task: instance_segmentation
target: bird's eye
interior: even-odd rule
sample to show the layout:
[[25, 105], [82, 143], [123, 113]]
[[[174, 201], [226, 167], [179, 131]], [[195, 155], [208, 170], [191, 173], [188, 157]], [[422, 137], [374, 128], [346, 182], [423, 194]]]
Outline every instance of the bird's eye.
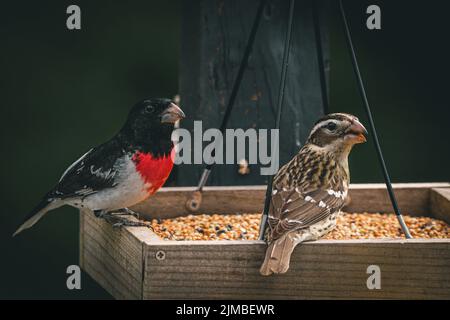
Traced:
[[149, 105], [145, 107], [145, 111], [146, 113], [150, 113], [153, 112], [153, 108], [154, 110], [153, 106]]
[[336, 123], [332, 122], [329, 122], [326, 126], [327, 129], [331, 131], [334, 131], [337, 127]]

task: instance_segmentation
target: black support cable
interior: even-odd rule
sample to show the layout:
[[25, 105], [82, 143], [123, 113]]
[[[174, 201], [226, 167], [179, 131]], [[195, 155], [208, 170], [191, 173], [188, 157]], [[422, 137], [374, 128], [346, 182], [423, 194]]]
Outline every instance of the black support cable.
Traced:
[[[260, 0], [258, 8], [246, 46], [245, 51], [240, 64], [237, 75], [233, 84], [232, 90], [227, 104], [225, 113], [220, 126], [220, 131], [224, 133], [233, 108], [240, 85], [246, 68], [248, 64], [249, 57], [251, 53], [256, 35], [264, 10], [267, 0]], [[208, 179], [213, 164], [208, 164], [203, 171], [203, 172], [198, 184], [197, 191], [201, 191], [205, 185]]]
[[[294, 12], [295, 0], [291, 0], [289, 7], [289, 17], [288, 24], [286, 32], [283, 57], [282, 64], [281, 76], [279, 86], [279, 91], [277, 105], [277, 116], [275, 126], [276, 129], [279, 129], [280, 125], [284, 96], [285, 90], [287, 70], [289, 61], [289, 56], [291, 44], [291, 38]], [[261, 241], [264, 237], [268, 215], [269, 208], [271, 200], [273, 180], [273, 174], [269, 178], [266, 191], [264, 209], [261, 219], [259, 234], [259, 238]]]
[[344, 27], [348, 48], [350, 53], [354, 71], [357, 79], [359, 89], [365, 108], [371, 129], [373, 141], [375, 145], [379, 162], [383, 172], [384, 178], [391, 202], [400, 225], [406, 238], [412, 238], [398, 206], [389, 175], [382, 153], [371, 112], [362, 77], [360, 72], [354, 47], [342, 0], [339, 0], [340, 11]]
[[319, 77], [321, 89], [322, 106], [325, 114], [329, 114], [329, 102], [327, 86], [326, 77], [326, 73], [325, 66], [323, 58], [323, 53], [321, 32], [320, 25], [320, 19], [318, 7], [318, 0], [311, 0], [313, 17], [313, 22], [314, 28], [316, 49], [318, 65], [319, 73]]

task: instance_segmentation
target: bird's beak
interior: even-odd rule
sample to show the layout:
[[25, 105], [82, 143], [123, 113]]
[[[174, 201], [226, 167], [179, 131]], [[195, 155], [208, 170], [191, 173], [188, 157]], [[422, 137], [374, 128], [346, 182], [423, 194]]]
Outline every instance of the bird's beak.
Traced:
[[363, 143], [367, 141], [365, 136], [369, 134], [368, 133], [366, 129], [358, 120], [354, 120], [352, 124], [350, 125], [346, 131], [346, 137], [347, 135], [350, 139], [355, 140], [356, 143]]
[[183, 111], [176, 104], [172, 103], [170, 103], [170, 105], [162, 112], [161, 117], [161, 123], [174, 123], [179, 120], [185, 118], [185, 115]]

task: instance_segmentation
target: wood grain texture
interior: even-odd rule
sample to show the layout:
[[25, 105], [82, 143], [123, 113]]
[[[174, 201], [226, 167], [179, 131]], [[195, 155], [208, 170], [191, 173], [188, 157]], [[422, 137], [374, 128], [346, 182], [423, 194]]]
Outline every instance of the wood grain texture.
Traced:
[[[414, 216], [430, 216], [430, 189], [436, 187], [450, 187], [450, 183], [399, 183], [393, 185], [395, 195], [402, 213]], [[351, 186], [350, 192], [351, 202], [344, 210], [351, 212], [394, 212], [389, 198], [388, 193], [384, 184], [358, 184]]]
[[[239, 213], [258, 212], [262, 210], [265, 188], [264, 186], [241, 186], [237, 187], [234, 186], [230, 187], [205, 187], [202, 196], [202, 203], [201, 208], [198, 213], [217, 213], [221, 214], [232, 213]], [[185, 207], [186, 202], [196, 188], [190, 187], [177, 187], [175, 188], [162, 188], [153, 196], [147, 200], [133, 207], [133, 210], [142, 213], [143, 216], [149, 218], [166, 218], [189, 214]]]
[[[193, 120], [202, 120], [203, 130], [219, 127], [246, 45], [258, 6], [259, 0], [240, 1], [236, 0], [192, 0], [183, 2], [182, 11], [180, 81], [181, 106], [188, 116], [180, 125], [193, 132]], [[284, 38], [289, 12], [289, 1], [273, 0], [268, 2], [259, 26], [250, 58], [241, 83], [227, 128], [273, 128], [275, 123], [276, 107], [283, 51]], [[290, 160], [304, 142], [313, 124], [323, 113], [320, 82], [311, 4], [310, 0], [296, 1], [295, 7], [292, 40], [281, 124], [280, 136], [283, 142], [280, 146], [280, 162], [285, 163]], [[211, 185], [248, 185], [265, 183], [268, 178], [259, 174], [260, 164], [250, 165], [251, 172], [246, 175], [239, 175], [236, 165], [219, 165], [213, 170], [209, 179]], [[177, 185], [193, 185], [199, 181], [203, 166], [185, 164], [177, 167]], [[329, 71], [329, 51], [327, 21], [327, 8], [329, 1], [313, 0], [319, 2], [322, 43], [327, 79]]]
[[[201, 208], [197, 213], [216, 213], [221, 214], [259, 212], [263, 209], [265, 186], [232, 186], [230, 187], [205, 187]], [[187, 214], [185, 203], [195, 189], [194, 187], [178, 187], [174, 188], [163, 188], [147, 200], [133, 207], [137, 211], [142, 213], [146, 218], [169, 218]], [[410, 183], [406, 184], [392, 184], [401, 210], [405, 213], [412, 215], [430, 215], [429, 204], [431, 188], [441, 188], [450, 187], [450, 183]], [[384, 184], [351, 184], [350, 189], [351, 204], [344, 209], [353, 212], [394, 212]]]
[[[290, 270], [287, 274], [268, 277], [259, 276], [259, 268], [267, 245], [260, 241], [162, 241], [148, 228], [140, 227], [113, 229], [108, 223], [94, 217], [90, 211], [82, 211], [80, 221], [80, 264], [84, 270], [117, 299], [284, 299], [319, 299], [323, 298], [348, 299], [450, 299], [450, 240], [416, 240], [322, 240], [297, 246], [293, 255]], [[393, 184], [401, 208], [410, 207], [419, 214], [423, 212], [442, 218], [450, 216], [448, 209], [450, 184], [446, 183], [422, 184]], [[203, 212], [241, 212], [238, 208], [246, 208], [242, 212], [260, 207], [264, 194], [265, 186], [248, 187], [212, 187], [205, 190]], [[383, 185], [379, 184], [351, 185], [352, 202], [349, 207], [359, 211], [381, 211], [390, 204]], [[162, 212], [183, 213], [185, 198], [194, 188], [167, 188], [148, 201], [133, 209], [140, 208], [145, 212]], [[381, 290], [367, 290], [367, 267], [372, 264], [381, 266]], [[163, 260], [155, 258], [160, 250], [166, 255]]]
[[430, 192], [430, 209], [435, 217], [443, 220], [450, 224], [450, 188], [433, 188]]
[[[283, 275], [264, 277], [259, 274], [259, 268], [263, 259], [266, 245], [260, 241], [228, 242], [210, 241], [205, 242], [169, 243], [163, 240], [145, 247], [145, 268], [143, 294], [144, 299], [284, 299], [350, 298], [359, 299], [450, 299], [450, 240], [435, 241], [405, 240], [375, 241], [369, 240], [357, 241], [321, 241], [306, 243], [297, 247], [293, 255], [289, 272]], [[368, 266], [373, 264], [381, 267], [381, 290], [368, 290], [366, 284]], [[157, 251], [164, 251], [166, 256], [165, 260], [158, 260], [155, 256]]]
[[114, 229], [108, 223], [101, 219], [95, 218], [92, 212], [86, 210], [81, 211], [82, 218], [80, 219], [82, 231], [80, 242], [81, 246], [80, 251], [80, 264], [83, 269], [114, 297], [118, 299], [140, 299], [142, 295], [142, 287], [143, 259], [142, 254], [143, 248], [142, 243], [146, 236], [138, 236], [143, 232], [148, 235], [147, 228], [141, 227], [134, 228], [133, 232], [130, 232], [130, 228]]

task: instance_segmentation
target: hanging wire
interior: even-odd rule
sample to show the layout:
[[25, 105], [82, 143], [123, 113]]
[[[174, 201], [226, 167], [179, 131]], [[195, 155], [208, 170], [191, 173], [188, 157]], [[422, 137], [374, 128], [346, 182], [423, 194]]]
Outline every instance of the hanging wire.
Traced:
[[396, 215], [403, 232], [406, 238], [412, 238], [407, 226], [406, 225], [397, 203], [385, 162], [382, 153], [375, 127], [365, 89], [361, 74], [359, 68], [355, 51], [352, 40], [350, 31], [345, 12], [342, 0], [339, 0], [340, 13], [342, 18], [348, 47], [350, 54], [360, 93], [362, 97], [372, 133], [372, 137], [376, 148], [378, 159], [380, 163], [391, 202]]
[[[237, 75], [233, 84], [232, 90], [228, 102], [225, 113], [220, 126], [220, 131], [224, 133], [236, 99], [237, 94], [241, 84], [244, 73], [248, 63], [249, 57], [251, 53], [256, 35], [264, 10], [267, 0], [260, 0], [258, 8], [246, 46], [245, 51], [240, 64]], [[197, 192], [200, 191], [201, 192], [207, 181], [213, 165], [212, 163], [207, 165], [203, 171], [197, 187]], [[213, 149], [213, 153], [216, 151]]]
[[[279, 91], [277, 105], [277, 116], [275, 125], [275, 129], [279, 129], [280, 125], [282, 109], [284, 97], [286, 81], [287, 69], [289, 61], [289, 56], [291, 44], [291, 37], [292, 31], [294, 10], [295, 0], [291, 0], [289, 7], [289, 15], [288, 26], [286, 32], [283, 57], [282, 64], [281, 77], [279, 85]], [[268, 215], [269, 208], [271, 200], [273, 179], [273, 174], [269, 178], [265, 197], [264, 210], [261, 219], [259, 234], [259, 239], [263, 241], [265, 232]], [[277, 150], [277, 146], [275, 146], [274, 150]]]
[[322, 106], [325, 114], [329, 114], [329, 103], [327, 86], [326, 77], [326, 73], [323, 56], [322, 40], [321, 33], [320, 24], [320, 20], [318, 6], [318, 0], [311, 0], [313, 16], [313, 21], [315, 37], [316, 49], [317, 57], [319, 72], [319, 77], [321, 89]]

